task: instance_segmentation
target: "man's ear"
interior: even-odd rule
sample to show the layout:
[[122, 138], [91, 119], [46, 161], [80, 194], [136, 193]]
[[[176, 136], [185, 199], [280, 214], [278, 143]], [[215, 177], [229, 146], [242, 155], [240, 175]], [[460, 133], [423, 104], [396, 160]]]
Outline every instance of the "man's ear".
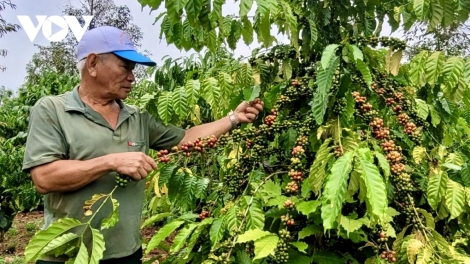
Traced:
[[98, 61], [100, 60], [99, 56], [93, 53], [87, 56], [86, 63], [86, 70], [87, 70], [89, 75], [93, 77], [96, 77], [97, 73], [97, 69]]

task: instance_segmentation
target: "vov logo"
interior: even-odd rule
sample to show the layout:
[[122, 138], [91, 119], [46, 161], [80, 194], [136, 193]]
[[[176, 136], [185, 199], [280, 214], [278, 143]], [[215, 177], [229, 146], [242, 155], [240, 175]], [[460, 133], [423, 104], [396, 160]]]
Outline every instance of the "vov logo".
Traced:
[[[17, 17], [29, 38], [31, 42], [33, 42], [41, 28], [44, 36], [46, 39], [52, 42], [57, 42], [63, 40], [67, 36], [69, 27], [78, 42], [80, 40], [91, 22], [94, 16], [83, 16], [85, 23], [84, 27], [81, 26], [77, 18], [73, 16], [49, 16], [49, 17], [40, 15], [35, 17], [39, 23], [35, 26], [29, 16], [23, 15], [18, 15]], [[61, 30], [52, 35], [52, 24], [54, 24], [61, 28]]]

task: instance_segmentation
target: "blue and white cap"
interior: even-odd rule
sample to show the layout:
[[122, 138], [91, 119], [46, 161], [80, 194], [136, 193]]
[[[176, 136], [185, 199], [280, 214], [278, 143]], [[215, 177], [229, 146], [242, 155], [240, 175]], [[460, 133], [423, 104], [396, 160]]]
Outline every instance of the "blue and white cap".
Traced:
[[87, 57], [91, 53], [99, 54], [104, 53], [109, 53], [111, 52], [118, 56], [136, 63], [148, 66], [156, 66], [156, 63], [142, 54], [137, 52], [130, 36], [127, 32], [121, 30], [115, 27], [109, 26], [103, 26], [94, 28], [84, 33], [77, 47], [77, 59], [79, 61]]

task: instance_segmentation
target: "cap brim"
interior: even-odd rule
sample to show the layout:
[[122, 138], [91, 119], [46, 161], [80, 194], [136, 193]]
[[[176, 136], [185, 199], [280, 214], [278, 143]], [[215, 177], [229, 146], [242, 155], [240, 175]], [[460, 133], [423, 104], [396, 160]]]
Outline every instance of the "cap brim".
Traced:
[[140, 64], [148, 66], [156, 66], [156, 63], [143, 55], [133, 50], [127, 50], [123, 51], [118, 51], [112, 52], [118, 56], [123, 58], [134, 62]]

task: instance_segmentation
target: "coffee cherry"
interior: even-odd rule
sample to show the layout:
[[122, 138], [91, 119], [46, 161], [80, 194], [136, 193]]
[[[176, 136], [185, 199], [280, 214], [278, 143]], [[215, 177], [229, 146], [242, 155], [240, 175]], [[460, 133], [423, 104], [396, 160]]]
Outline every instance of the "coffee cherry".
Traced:
[[120, 187], [125, 188], [129, 182], [131, 182], [133, 180], [130, 176], [126, 175], [121, 175], [123, 174], [116, 173], [115, 178], [115, 183]]

